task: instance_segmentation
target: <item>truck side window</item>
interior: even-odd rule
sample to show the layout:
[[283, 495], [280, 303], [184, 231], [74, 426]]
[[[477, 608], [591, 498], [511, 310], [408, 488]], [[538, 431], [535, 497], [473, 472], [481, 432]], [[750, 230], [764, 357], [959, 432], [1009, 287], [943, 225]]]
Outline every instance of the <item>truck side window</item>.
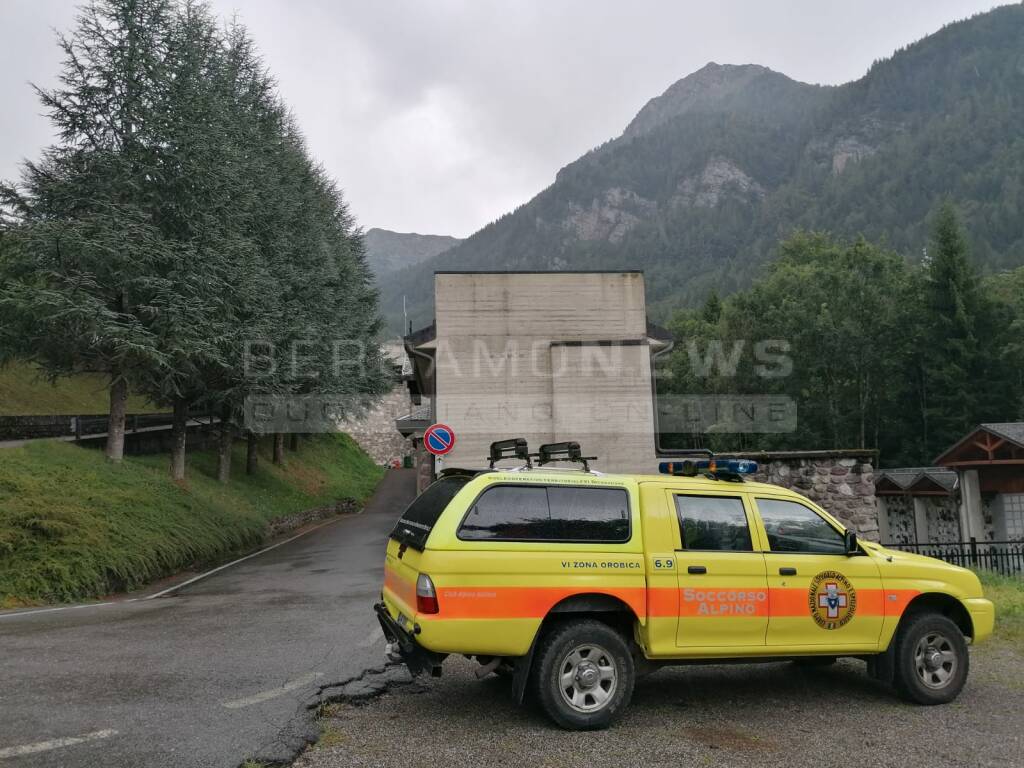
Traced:
[[547, 488], [553, 536], [560, 541], [624, 542], [630, 538], [629, 505], [626, 491], [618, 489], [567, 487], [552, 487]]
[[769, 540], [770, 552], [797, 552], [827, 554], [845, 554], [844, 536], [813, 510], [799, 503], [782, 500], [757, 498], [757, 506]]
[[622, 543], [630, 539], [628, 496], [623, 489], [599, 488], [524, 486], [493, 486], [483, 492], [468, 512], [458, 531], [458, 538], [465, 540], [592, 542]]
[[422, 551], [433, 528], [445, 508], [472, 478], [468, 476], [450, 476], [434, 482], [408, 506], [398, 521], [390, 536], [399, 541]]
[[753, 552], [749, 527], [742, 500], [736, 497], [722, 497], [675, 495], [675, 503], [679, 522], [682, 545], [685, 550], [733, 551]]

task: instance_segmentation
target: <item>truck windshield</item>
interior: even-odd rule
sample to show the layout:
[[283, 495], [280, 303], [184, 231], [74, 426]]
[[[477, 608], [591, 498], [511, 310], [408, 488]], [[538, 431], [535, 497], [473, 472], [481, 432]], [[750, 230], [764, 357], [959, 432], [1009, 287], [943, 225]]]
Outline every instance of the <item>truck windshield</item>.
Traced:
[[471, 476], [450, 476], [437, 481], [430, 486], [410, 504], [399, 519], [391, 534], [391, 538], [422, 551], [433, 527], [446, 507], [457, 494], [472, 478]]

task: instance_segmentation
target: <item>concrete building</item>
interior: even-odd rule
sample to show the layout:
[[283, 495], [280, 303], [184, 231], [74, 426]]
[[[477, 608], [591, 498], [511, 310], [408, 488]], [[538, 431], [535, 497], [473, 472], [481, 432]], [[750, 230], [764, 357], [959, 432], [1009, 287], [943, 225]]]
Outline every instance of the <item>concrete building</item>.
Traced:
[[435, 323], [406, 337], [405, 346], [414, 367], [409, 386], [420, 410], [396, 424], [402, 433], [417, 438], [432, 420], [452, 426], [458, 438], [454, 449], [443, 461], [450, 466], [483, 467], [492, 440], [525, 436], [534, 450], [539, 444], [567, 440], [579, 441], [586, 454], [598, 456], [592, 466], [603, 471], [639, 472], [655, 470], [657, 458], [652, 360], [671, 346], [670, 334], [647, 321], [642, 273], [631, 271], [605, 272], [440, 272], [435, 275]]

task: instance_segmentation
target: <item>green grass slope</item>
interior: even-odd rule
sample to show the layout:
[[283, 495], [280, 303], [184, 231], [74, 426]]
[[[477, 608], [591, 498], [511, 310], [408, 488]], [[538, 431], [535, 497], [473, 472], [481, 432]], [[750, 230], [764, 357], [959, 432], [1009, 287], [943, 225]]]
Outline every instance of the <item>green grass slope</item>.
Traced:
[[[59, 379], [53, 383], [46, 380], [35, 366], [27, 363], [13, 363], [0, 369], [0, 416], [41, 415], [94, 415], [107, 413], [109, 408], [109, 378], [99, 374], [83, 374]], [[128, 405], [128, 413], [148, 413], [161, 411], [141, 397], [130, 397]]]
[[328, 435], [301, 441], [298, 452], [288, 452], [286, 467], [275, 467], [264, 452], [255, 476], [244, 475], [244, 445], [235, 446], [232, 483], [224, 487], [215, 481], [216, 454], [196, 451], [190, 456], [188, 482], [180, 485], [169, 480], [166, 456], [128, 457], [119, 467], [106, 461], [102, 453], [55, 441], [43, 441], [0, 451], [0, 607], [94, 598], [115, 590], [132, 589], [196, 564], [212, 563], [260, 544], [267, 520], [349, 498], [361, 501], [369, 496], [384, 473], [347, 435]]
[[1024, 580], [1001, 575], [985, 570], [979, 570], [978, 574], [982, 583], [985, 596], [996, 605], [996, 623], [994, 635], [995, 640], [1008, 643], [1019, 649], [1024, 645]]

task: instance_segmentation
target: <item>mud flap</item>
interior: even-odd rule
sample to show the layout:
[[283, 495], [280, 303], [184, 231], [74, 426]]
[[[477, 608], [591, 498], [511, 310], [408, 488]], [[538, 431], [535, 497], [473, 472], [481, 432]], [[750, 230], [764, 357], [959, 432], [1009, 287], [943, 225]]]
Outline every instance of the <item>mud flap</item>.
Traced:
[[896, 643], [894, 638], [885, 652], [868, 657], [867, 662], [869, 675], [883, 683], [889, 684], [893, 684], [895, 677], [895, 647]]
[[518, 658], [515, 662], [512, 685], [514, 699], [517, 704], [522, 704], [525, 697], [525, 693], [532, 666], [532, 662], [537, 642], [541, 632], [538, 632], [530, 646], [526, 655]]

